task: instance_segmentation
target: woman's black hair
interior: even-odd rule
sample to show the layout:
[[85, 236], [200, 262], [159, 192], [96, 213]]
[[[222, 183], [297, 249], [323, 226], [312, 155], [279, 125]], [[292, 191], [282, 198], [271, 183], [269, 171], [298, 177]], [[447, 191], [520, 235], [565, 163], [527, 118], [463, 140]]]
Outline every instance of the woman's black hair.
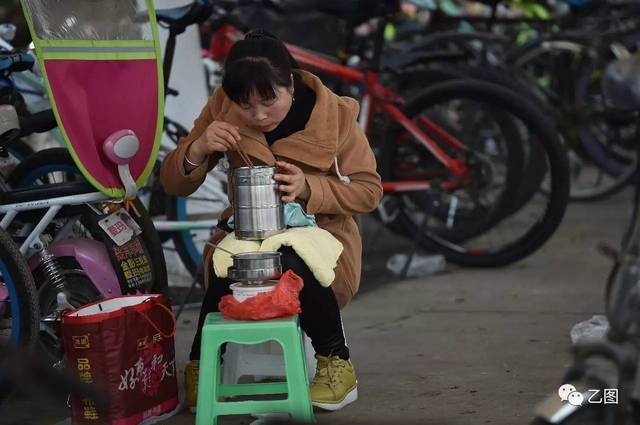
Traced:
[[255, 30], [247, 33], [244, 39], [236, 42], [231, 49], [225, 61], [222, 84], [225, 94], [234, 102], [238, 104], [247, 104], [254, 90], [262, 99], [274, 99], [276, 95], [275, 86], [289, 87], [292, 83], [291, 78], [293, 71], [298, 65], [289, 52], [283, 42], [273, 35], [265, 31]]

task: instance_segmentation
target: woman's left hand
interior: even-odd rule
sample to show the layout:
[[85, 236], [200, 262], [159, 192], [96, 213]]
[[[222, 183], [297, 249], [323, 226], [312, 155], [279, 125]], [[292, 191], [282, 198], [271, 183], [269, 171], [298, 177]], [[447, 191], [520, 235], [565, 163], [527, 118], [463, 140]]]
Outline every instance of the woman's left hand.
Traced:
[[283, 161], [276, 161], [276, 165], [279, 169], [278, 173], [273, 176], [274, 180], [279, 184], [278, 189], [283, 193], [282, 200], [284, 202], [293, 202], [297, 198], [307, 201], [310, 195], [310, 190], [306, 180], [304, 172], [298, 167], [290, 163]]

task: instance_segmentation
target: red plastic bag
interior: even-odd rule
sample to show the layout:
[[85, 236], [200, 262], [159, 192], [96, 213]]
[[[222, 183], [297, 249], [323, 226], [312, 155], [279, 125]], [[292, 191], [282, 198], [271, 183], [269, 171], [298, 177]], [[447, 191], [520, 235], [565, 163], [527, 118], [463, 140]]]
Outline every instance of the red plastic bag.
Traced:
[[173, 315], [162, 295], [145, 294], [117, 297], [91, 304], [65, 314], [62, 320], [62, 331], [68, 370], [75, 372], [81, 381], [106, 390], [107, 405], [102, 411], [91, 398], [71, 398], [72, 424], [86, 424], [135, 425], [152, 416], [157, 416], [174, 410], [178, 403], [178, 393], [176, 373], [174, 339], [176, 323]]
[[272, 291], [256, 295], [241, 302], [237, 300], [231, 295], [227, 295], [222, 298], [219, 304], [219, 309], [224, 318], [240, 320], [263, 320], [292, 315], [297, 314], [301, 312], [299, 297], [299, 293], [303, 286], [303, 280], [290, 269], [282, 275]]

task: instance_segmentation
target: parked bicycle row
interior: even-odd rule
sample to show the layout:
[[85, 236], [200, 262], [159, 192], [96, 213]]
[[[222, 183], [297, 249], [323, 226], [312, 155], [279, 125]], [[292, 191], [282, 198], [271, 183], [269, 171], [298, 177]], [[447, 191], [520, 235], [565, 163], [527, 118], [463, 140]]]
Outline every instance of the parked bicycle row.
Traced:
[[[497, 2], [487, 20], [488, 30], [432, 32], [417, 25], [403, 31], [398, 2], [378, 2], [376, 7], [350, 9], [339, 2], [324, 2], [319, 12], [339, 18], [347, 38], [334, 58], [289, 43], [288, 48], [300, 68], [314, 72], [336, 91], [357, 98], [361, 104], [359, 122], [375, 152], [386, 195], [373, 216], [385, 227], [420, 244], [423, 248], [444, 254], [448, 261], [466, 266], [491, 267], [513, 263], [535, 252], [551, 237], [561, 223], [569, 197], [591, 199], [609, 194], [628, 183], [636, 171], [637, 156], [630, 144], [637, 131], [632, 116], [604, 104], [599, 88], [598, 73], [616, 54], [634, 46], [635, 19], [599, 22], [596, 15], [586, 15], [598, 25], [579, 33], [539, 29], [530, 40], [518, 45], [504, 34], [509, 23], [496, 20]], [[5, 52], [0, 58], [2, 102], [21, 115], [20, 129], [11, 128], [2, 136], [0, 156], [11, 159], [0, 175], [1, 198], [0, 270], [4, 281], [0, 295], [1, 332], [8, 344], [34, 343], [36, 334], [56, 361], [62, 354], [55, 328], [56, 313], [67, 303], [77, 307], [99, 298], [142, 288], [163, 293], [167, 285], [162, 243], [170, 239], [189, 272], [196, 275], [201, 264], [204, 244], [217, 222], [217, 214], [227, 206], [225, 164], [211, 171], [198, 191], [187, 199], [166, 194], [159, 182], [159, 165], [165, 153], [173, 149], [187, 130], [167, 116], [162, 130], [168, 137], [135, 203], [124, 206], [117, 200], [96, 193], [59, 136], [60, 147], [34, 151], [24, 137], [54, 128], [57, 124], [32, 55], [13, 50], [9, 26], [0, 31]], [[196, 0], [191, 6], [156, 12], [159, 24], [170, 28], [163, 65], [165, 94], [180, 96], [172, 90], [170, 76], [176, 37], [191, 25], [200, 25], [204, 42], [203, 63], [207, 80], [215, 86], [218, 74], [212, 63], [223, 61], [232, 45], [251, 25], [242, 8], [253, 8], [281, 19], [290, 11], [273, 2], [252, 0], [230, 1]], [[118, 245], [107, 232], [119, 220], [134, 220], [140, 229], [124, 243], [139, 242], [138, 250], [119, 254]], [[607, 31], [596, 34], [592, 28], [607, 24]], [[123, 280], [134, 286], [122, 288]]]

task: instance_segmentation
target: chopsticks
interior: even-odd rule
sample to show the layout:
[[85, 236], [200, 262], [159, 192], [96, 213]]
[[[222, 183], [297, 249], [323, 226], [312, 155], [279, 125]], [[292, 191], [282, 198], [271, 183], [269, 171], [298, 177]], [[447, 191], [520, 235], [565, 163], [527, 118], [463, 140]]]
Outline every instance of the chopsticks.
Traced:
[[238, 147], [237, 151], [244, 163], [250, 168], [254, 168], [254, 165], [247, 154], [243, 151], [239, 144], [238, 143]]

